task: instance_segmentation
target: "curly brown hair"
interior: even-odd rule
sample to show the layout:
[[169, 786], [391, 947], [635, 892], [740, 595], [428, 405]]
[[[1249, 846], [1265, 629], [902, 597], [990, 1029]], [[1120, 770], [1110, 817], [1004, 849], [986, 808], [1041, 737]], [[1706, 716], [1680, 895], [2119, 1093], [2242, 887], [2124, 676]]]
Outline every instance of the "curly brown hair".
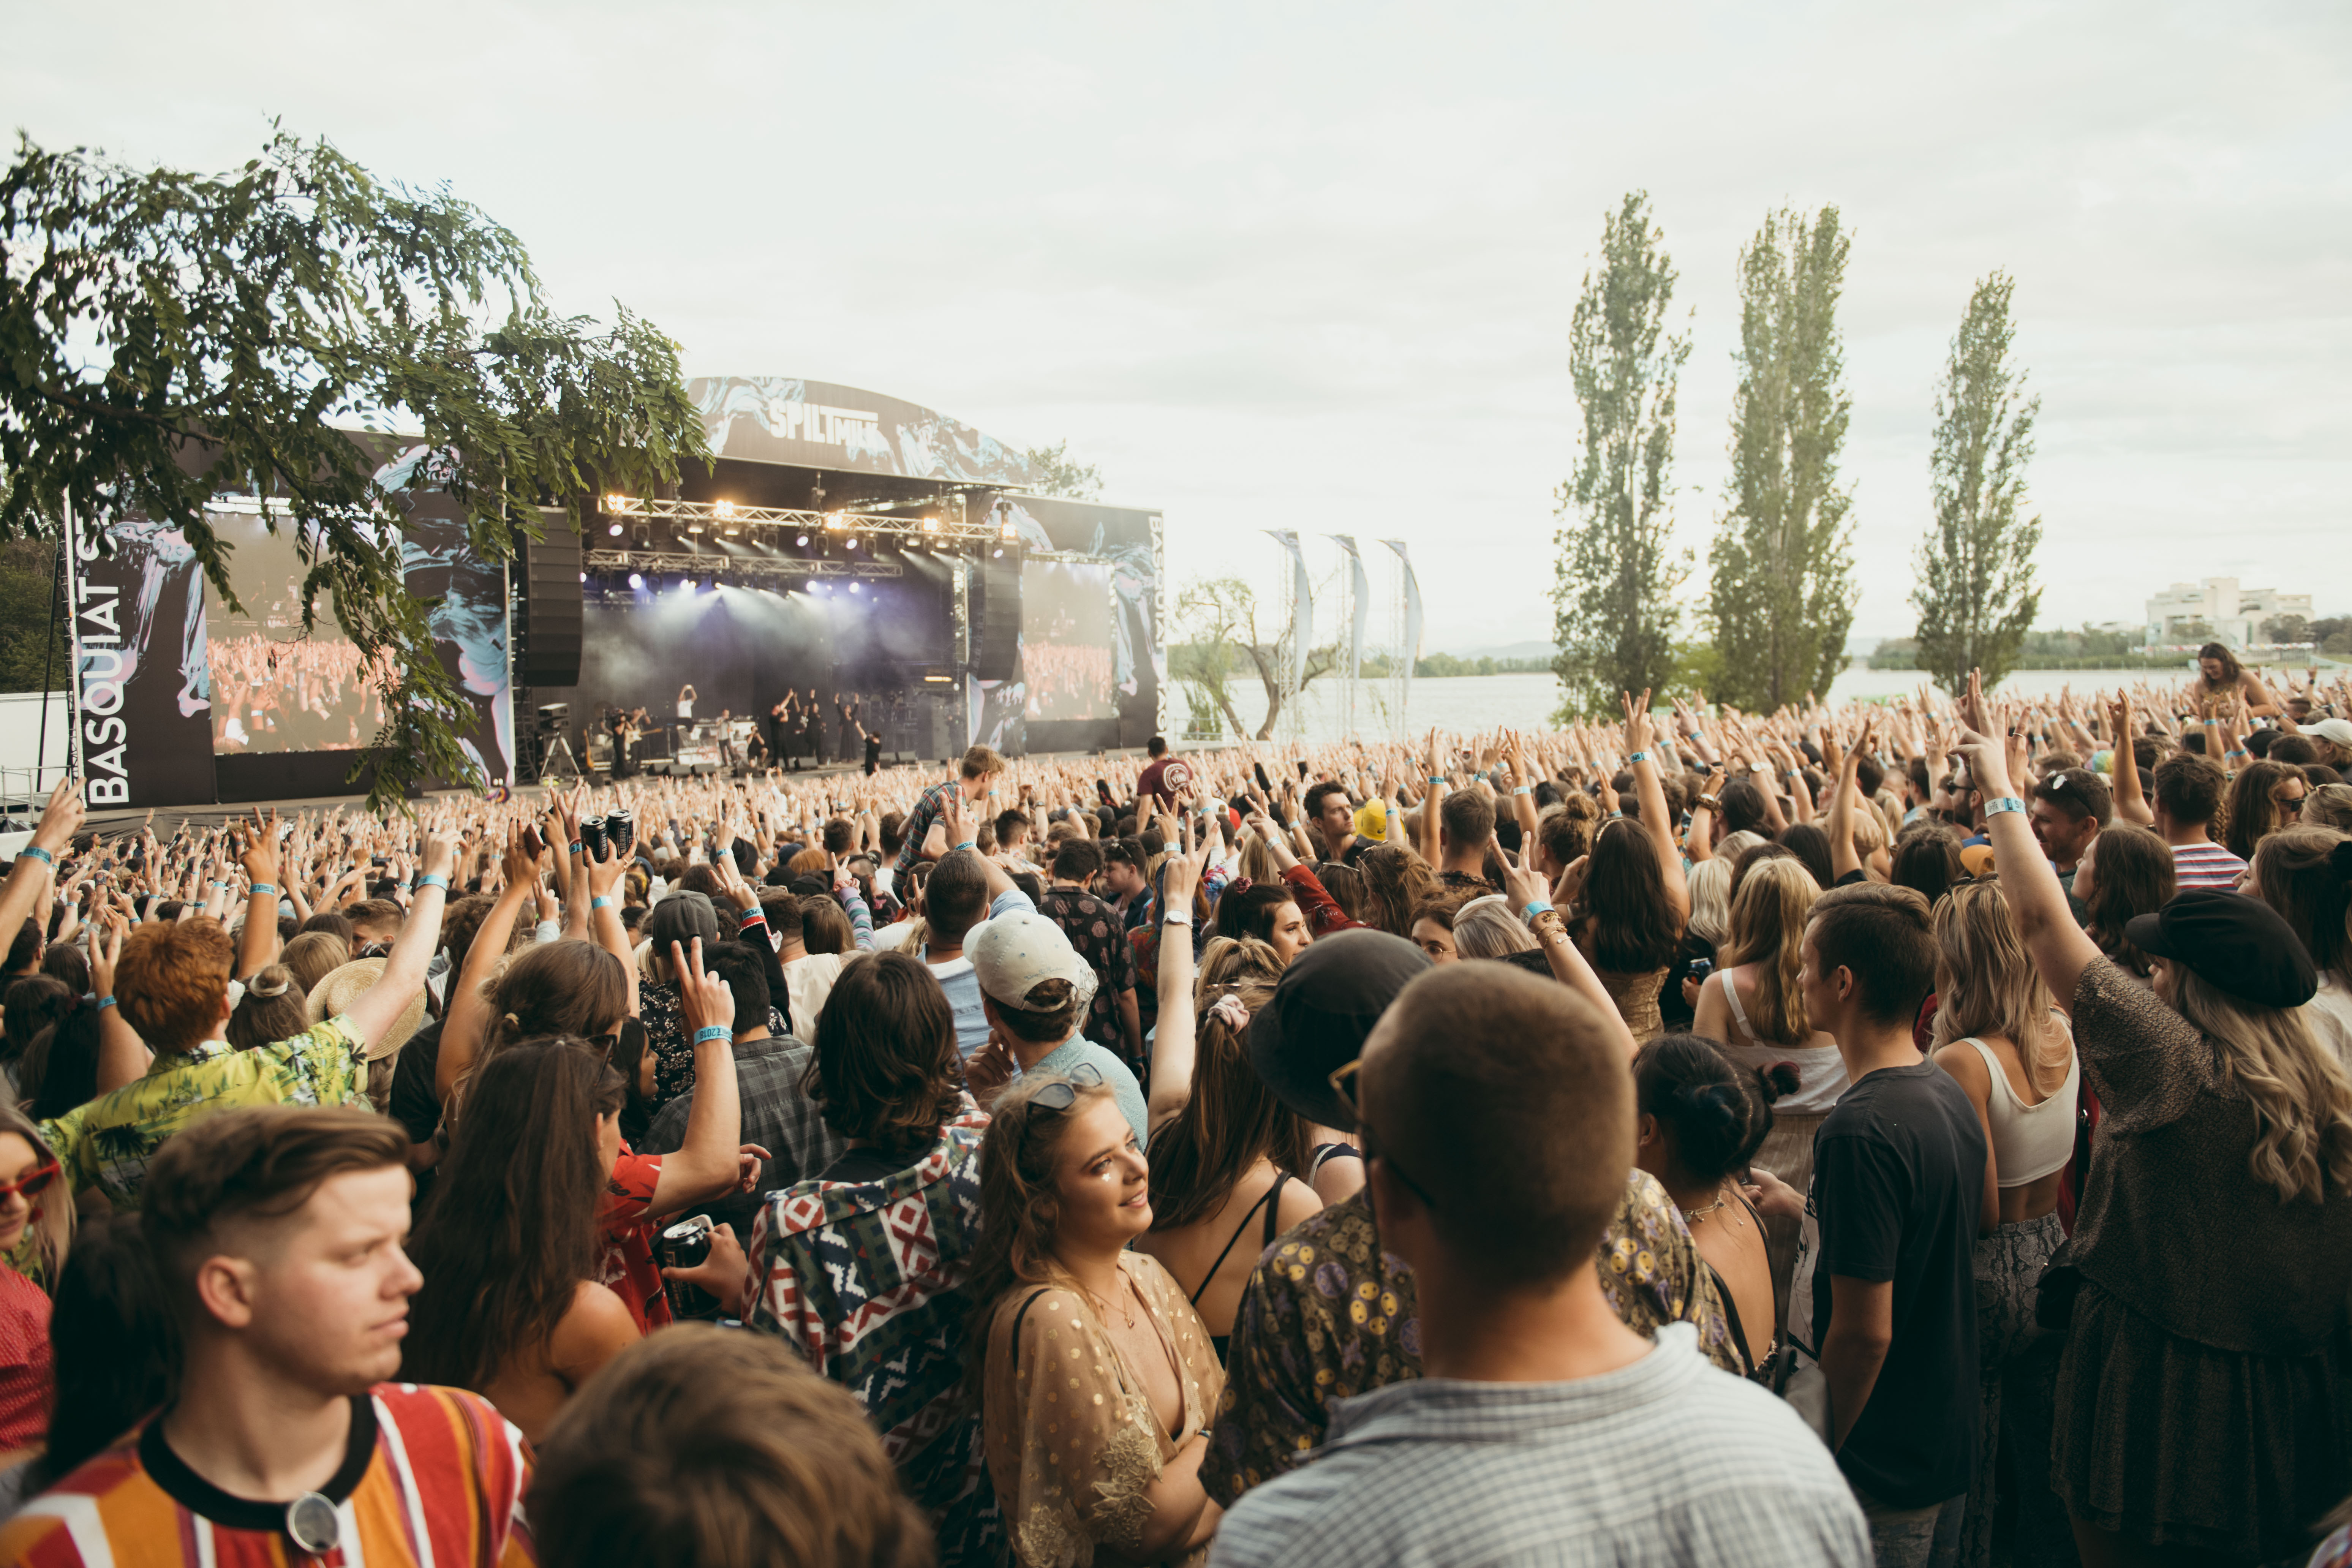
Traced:
[[1440, 887], [1429, 865], [1414, 850], [1402, 844], [1381, 844], [1368, 850], [1357, 862], [1366, 888], [1364, 921], [1394, 935], [1409, 938], [1415, 910], [1427, 898]]

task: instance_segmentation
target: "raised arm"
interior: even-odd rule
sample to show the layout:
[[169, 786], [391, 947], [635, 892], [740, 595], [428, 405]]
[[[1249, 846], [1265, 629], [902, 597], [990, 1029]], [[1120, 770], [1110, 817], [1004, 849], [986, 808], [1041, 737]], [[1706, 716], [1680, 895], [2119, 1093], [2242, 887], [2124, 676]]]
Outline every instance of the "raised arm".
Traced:
[[1528, 920], [1554, 977], [1594, 1007], [1630, 1060], [1639, 1047], [1612, 998], [1567, 931], [1565, 921], [1548, 898], [1541, 876], [1528, 867], [1526, 855], [1516, 856], [1496, 847], [1503, 868], [1507, 896], [1515, 912]]
[[2111, 752], [2111, 779], [2116, 817], [2140, 826], [2154, 826], [2154, 816], [2141, 788], [2135, 745], [2136, 733], [2128, 689], [2118, 691], [2119, 700], [2114, 710], [2115, 741]]
[[[2025, 947], [2059, 1006], [2070, 1010], [2084, 968], [2101, 955], [2096, 946], [2073, 918], [2054, 869], [2040, 848], [2024, 810], [1989, 813], [1986, 825], [2003, 889]], [[1971, 773], [1989, 804], [2015, 796], [2003, 741], [1976, 727], [1985, 716], [1979, 677], [1971, 671], [1961, 746]]]
[[436, 832], [427, 837], [419, 884], [415, 890], [413, 907], [377, 980], [346, 1009], [345, 1016], [353, 1031], [371, 1047], [379, 1040], [424, 987], [426, 969], [437, 947], [450, 868], [454, 863], [454, 839]]
[[1190, 934], [1193, 897], [1207, 853], [1203, 850], [1170, 855], [1163, 870], [1162, 896], [1158, 917], [1165, 928], [1161, 934], [1158, 980], [1159, 1011], [1148, 1085], [1147, 1127], [1155, 1135], [1189, 1100], [1196, 1057], [1193, 948]]
[[[665, 1155], [648, 1213], [656, 1218], [728, 1194], [745, 1179], [740, 1146], [740, 1108], [732, 1042], [735, 1004], [725, 980], [703, 967], [701, 941], [696, 938], [689, 952], [673, 941], [670, 958], [677, 981], [684, 1025], [691, 1038], [695, 1068], [694, 1097], [679, 1149]], [[750, 1180], [756, 1180], [757, 1162], [751, 1163]]]
[[1853, 803], [1858, 794], [1858, 766], [1862, 753], [1872, 745], [1876, 720], [1875, 714], [1866, 720], [1862, 732], [1842, 761], [1829, 811], [1827, 826], [1833, 878], [1839, 881], [1862, 868], [1853, 833]]
[[1631, 693], [1623, 693], [1627, 740], [1640, 806], [1640, 826], [1657, 858], [1669, 904], [1675, 912], [1677, 926], [1688, 920], [1689, 907], [1687, 885], [1655, 759], [1651, 755], [1652, 728], [1649, 711], [1650, 691], [1645, 689], [1637, 701]]
[[478, 929], [462, 972], [451, 984], [436, 1070], [437, 1098], [446, 1104], [480, 1049], [489, 1019], [488, 1005], [481, 993], [490, 973], [505, 957], [517, 917], [531, 894], [530, 883], [536, 862], [520, 826], [509, 824], [502, 870], [505, 883]]
[[0, 940], [13, 941], [26, 921], [46, 911], [46, 898], [53, 884], [57, 858], [66, 852], [83, 817], [80, 781], [68, 774], [55, 787], [34, 833], [15, 858], [5, 884], [0, 886]]
[[279, 949], [277, 910], [281, 883], [278, 817], [274, 810], [266, 823], [257, 813], [252, 824], [242, 827], [239, 859], [251, 882], [237, 962], [238, 977], [248, 977], [274, 960]]

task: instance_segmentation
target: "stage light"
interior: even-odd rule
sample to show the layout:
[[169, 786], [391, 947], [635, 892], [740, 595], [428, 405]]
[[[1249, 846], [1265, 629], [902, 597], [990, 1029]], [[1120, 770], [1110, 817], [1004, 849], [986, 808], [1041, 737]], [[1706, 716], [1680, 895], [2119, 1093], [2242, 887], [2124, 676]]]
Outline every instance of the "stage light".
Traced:
[[992, 551], [992, 558], [1002, 558], [1004, 552], [1001, 546]]
[[580, 582], [584, 584], [588, 582], [588, 575], [583, 572], [580, 574]]
[[846, 519], [842, 511], [836, 510], [826, 514], [826, 525], [828, 529], [838, 531], [847, 526]]
[[858, 548], [858, 539], [853, 536], [848, 539], [846, 542], [846, 547], [851, 550], [855, 550]]
[[618, 537], [624, 532], [624, 526], [616, 521], [608, 526], [608, 535]]
[[936, 534], [939, 531], [940, 521], [936, 514], [926, 514], [922, 519], [922, 531], [928, 534]]
[[714, 510], [718, 516], [723, 519], [735, 516], [735, 505], [730, 500], [721, 500], [715, 503]]
[[850, 593], [856, 594], [862, 592], [862, 584], [854, 581], [850, 584]]
[[627, 578], [629, 586], [634, 590], [642, 590], [645, 585], [644, 578], [641, 574], [632, 572]]
[[1001, 525], [1000, 535], [1003, 540], [1009, 542], [1017, 540], [1019, 534], [1017, 523], [1008, 517]]
[[809, 534], [803, 532], [797, 536], [796, 544], [800, 547], [806, 547], [809, 542]]
[[689, 521], [686, 526], [685, 531], [690, 535], [701, 535], [705, 531], [705, 525], [700, 521]]

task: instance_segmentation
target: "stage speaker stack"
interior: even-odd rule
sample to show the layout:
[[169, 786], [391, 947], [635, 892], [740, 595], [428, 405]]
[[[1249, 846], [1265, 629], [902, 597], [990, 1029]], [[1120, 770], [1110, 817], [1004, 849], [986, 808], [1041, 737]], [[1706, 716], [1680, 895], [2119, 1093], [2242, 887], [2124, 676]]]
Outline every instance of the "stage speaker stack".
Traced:
[[579, 532], [565, 515], [542, 510], [543, 541], [522, 541], [522, 556], [517, 566], [522, 618], [517, 631], [515, 685], [572, 688], [579, 684], [583, 629], [583, 598], [581, 581], [582, 549]]
[[1018, 657], [1022, 616], [1020, 563], [1014, 559], [984, 558], [978, 561], [971, 580], [971, 669], [973, 676], [983, 680], [1003, 680], [1013, 676]]

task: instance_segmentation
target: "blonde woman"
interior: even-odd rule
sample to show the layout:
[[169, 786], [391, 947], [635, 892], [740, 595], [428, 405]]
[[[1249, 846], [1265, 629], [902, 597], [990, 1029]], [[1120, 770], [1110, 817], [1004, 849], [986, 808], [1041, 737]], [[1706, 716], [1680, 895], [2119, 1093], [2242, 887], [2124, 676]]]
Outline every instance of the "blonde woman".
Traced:
[[2296, 1011], [2316, 991], [2315, 973], [2287, 922], [2259, 899], [2196, 889], [2127, 923], [2127, 939], [2152, 959], [2152, 991], [2118, 969], [2079, 927], [2014, 795], [2003, 741], [1990, 734], [1972, 680], [1961, 751], [1990, 809], [1987, 827], [2021, 935], [2047, 988], [2069, 1010], [2086, 1085], [2103, 1104], [2099, 1142], [2069, 1247], [2078, 1288], [2063, 1302], [2043, 1284], [2045, 1310], [2069, 1321], [2055, 1393], [2052, 1474], [2085, 1562], [2267, 1561], [2307, 1547], [2306, 1530], [2338, 1500], [2345, 1466], [2338, 1341], [2352, 1270], [2352, 1080]]
[[1990, 1152], [1974, 1259], [1981, 1402], [1976, 1475], [1964, 1510], [1959, 1562], [1979, 1568], [1991, 1562], [1997, 1461], [2005, 1449], [2014, 1489], [2014, 1553], [2021, 1563], [2061, 1559], [2073, 1549], [2066, 1514], [2047, 1484], [2053, 1403], [2061, 1340], [2037, 1326], [2034, 1310], [2039, 1281], [2065, 1237], [2057, 1211], [2060, 1184], [2074, 1150], [2081, 1075], [2070, 1029], [2027, 955], [2001, 888], [1990, 880], [1957, 886], [1935, 909], [1934, 928], [1938, 952], [1934, 1059], [1966, 1091], [1984, 1128]]
[[981, 1156], [981, 1236], [969, 1291], [987, 1465], [1015, 1560], [1026, 1568], [1074, 1568], [1105, 1550], [1129, 1564], [1202, 1562], [1221, 1514], [1198, 1479], [1208, 1425], [1221, 1400], [1224, 1380], [1205, 1325], [1163, 1265], [1130, 1247], [1152, 1224], [1148, 1161], [1109, 1088], [1083, 1065], [1078, 1077], [1025, 1073], [995, 1100]]
[[[1811, 1181], [1813, 1133], [1848, 1086], [1847, 1073], [1833, 1037], [1811, 1028], [1798, 984], [1807, 915], [1822, 890], [1800, 860], [1779, 856], [1753, 864], [1732, 902], [1730, 936], [1720, 967], [1700, 990], [1692, 1033], [1720, 1042], [1726, 1057], [1744, 1070], [1764, 1070], [1784, 1061], [1797, 1068], [1799, 1088], [1775, 1103], [1773, 1128], [1753, 1160], [1802, 1194]], [[1801, 1221], [1775, 1215], [1767, 1218], [1776, 1299], [1785, 1301], [1795, 1263]]]
[[[59, 1278], [69, 1247], [75, 1214], [72, 1195], [60, 1177], [58, 1162], [34, 1123], [0, 1090], [0, 1255], [18, 1256], [31, 1232], [32, 1241], [22, 1260], [37, 1268], [52, 1289]], [[42, 1443], [47, 1431], [56, 1386], [49, 1330], [50, 1299], [44, 1287], [15, 1268], [0, 1262], [0, 1452], [14, 1453]]]

